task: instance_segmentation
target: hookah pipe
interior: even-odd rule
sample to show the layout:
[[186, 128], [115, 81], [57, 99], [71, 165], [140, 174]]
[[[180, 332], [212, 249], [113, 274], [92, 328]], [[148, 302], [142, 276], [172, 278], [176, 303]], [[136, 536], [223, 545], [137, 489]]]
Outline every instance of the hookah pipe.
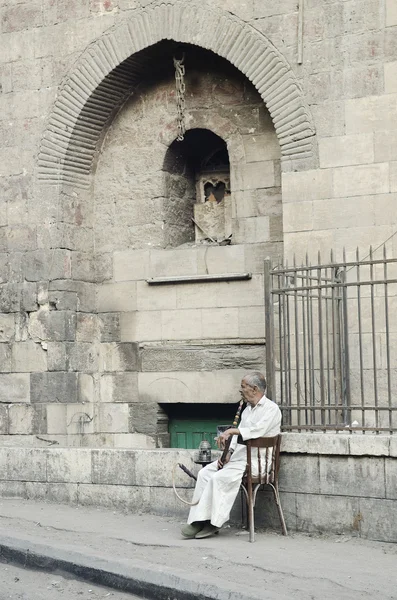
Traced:
[[[194, 502], [190, 502], [181, 497], [178, 493], [176, 488], [175, 481], [175, 470], [177, 466], [181, 469], [190, 477], [195, 480], [197, 480], [196, 476], [184, 465], [180, 463], [177, 463], [174, 465], [172, 478], [173, 488], [174, 492], [178, 499], [184, 503], [190, 506], [194, 506], [198, 504], [198, 501]], [[233, 422], [232, 427], [235, 428], [237, 427], [241, 414], [244, 403], [244, 399], [242, 399], [239, 404], [238, 409]], [[224, 462], [229, 451], [230, 446], [233, 436], [229, 436], [228, 440], [225, 443], [224, 449], [222, 455], [220, 459], [221, 462]]]
[[[223, 452], [218, 464], [222, 462], [222, 467], [220, 466], [217, 468], [219, 469], [223, 468], [223, 465], [226, 459], [231, 443], [233, 435], [230, 435], [228, 439], [227, 439], [225, 443]], [[232, 428], [237, 428], [237, 426], [239, 422], [242, 410], [244, 403], [244, 399], [241, 399], [232, 425]]]

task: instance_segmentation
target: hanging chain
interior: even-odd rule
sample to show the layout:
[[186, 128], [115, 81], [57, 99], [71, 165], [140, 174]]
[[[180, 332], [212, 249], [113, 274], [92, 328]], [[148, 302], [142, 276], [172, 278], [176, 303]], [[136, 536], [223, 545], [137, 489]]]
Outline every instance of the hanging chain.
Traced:
[[178, 133], [177, 141], [183, 141], [186, 130], [185, 119], [185, 81], [184, 79], [185, 75], [184, 56], [179, 60], [175, 58], [173, 60], [175, 69], [176, 89], [177, 118]]

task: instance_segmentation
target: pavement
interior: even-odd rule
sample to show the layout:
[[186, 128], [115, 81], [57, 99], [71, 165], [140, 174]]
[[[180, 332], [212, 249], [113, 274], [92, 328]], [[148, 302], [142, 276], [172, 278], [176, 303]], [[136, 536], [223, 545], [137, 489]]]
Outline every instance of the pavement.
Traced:
[[273, 532], [257, 532], [255, 543], [250, 543], [245, 530], [229, 527], [223, 528], [218, 535], [202, 540], [185, 540], [180, 533], [181, 523], [179, 519], [138, 513], [126, 514], [100, 508], [63, 505], [12, 498], [0, 500], [0, 560], [31, 568], [62, 572], [146, 598], [160, 600], [314, 600], [353, 600], [358, 599], [397, 600], [397, 545], [363, 540], [348, 536], [319, 537], [293, 533], [286, 537]]

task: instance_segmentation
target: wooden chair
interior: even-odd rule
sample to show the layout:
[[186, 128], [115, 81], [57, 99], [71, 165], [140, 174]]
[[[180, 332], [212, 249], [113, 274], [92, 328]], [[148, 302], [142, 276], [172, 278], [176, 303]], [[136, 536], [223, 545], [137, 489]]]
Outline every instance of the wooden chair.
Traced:
[[[280, 520], [283, 535], [287, 535], [287, 530], [281, 505], [278, 488], [279, 459], [280, 455], [281, 434], [273, 437], [265, 437], [243, 441], [239, 438], [239, 443], [244, 443], [247, 447], [247, 467], [241, 485], [241, 489], [245, 496], [247, 509], [249, 533], [249, 541], [253, 543], [255, 538], [254, 523], [254, 511], [257, 493], [261, 486], [269, 485], [272, 489]], [[258, 470], [260, 475], [252, 476], [252, 452], [253, 448], [257, 448]], [[266, 449], [264, 458], [259, 450]]]

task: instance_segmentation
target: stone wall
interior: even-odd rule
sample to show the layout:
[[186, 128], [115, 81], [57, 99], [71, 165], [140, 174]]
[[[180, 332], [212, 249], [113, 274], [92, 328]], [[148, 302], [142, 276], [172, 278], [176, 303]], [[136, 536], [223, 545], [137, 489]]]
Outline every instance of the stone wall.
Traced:
[[[397, 194], [396, 123], [397, 14], [394, 0], [305, 1], [301, 65], [298, 61], [298, 14], [296, 1], [218, 0], [209, 3], [183, 0], [109, 0], [5, 2], [1, 7], [0, 66], [0, 424], [1, 444], [30, 444], [35, 435], [65, 445], [148, 447], [165, 444], [164, 418], [157, 408], [158, 401], [229, 402], [234, 397], [241, 374], [249, 368], [264, 368], [263, 259], [280, 256], [315, 259], [335, 247], [337, 257], [345, 244], [349, 258], [358, 247], [386, 245], [394, 256]], [[166, 153], [175, 138], [175, 101], [171, 73], [161, 67], [173, 54], [172, 40], [196, 47], [195, 67], [187, 72], [187, 128], [207, 127], [226, 141], [230, 158], [233, 207], [232, 246], [198, 245], [173, 248], [164, 233], [170, 209], [163, 168]], [[237, 272], [252, 272], [252, 280], [149, 288], [146, 278]], [[143, 419], [139, 406], [144, 400], [150, 419]]]
[[[396, 476], [397, 448], [394, 437], [349, 434], [283, 434], [280, 479], [281, 500], [287, 527], [290, 532], [296, 531], [354, 536], [386, 542], [397, 542], [397, 509]], [[192, 455], [189, 451], [157, 450], [37, 448], [0, 448], [0, 495], [81, 505], [95, 505], [121, 511], [159, 514], [183, 519], [187, 517], [188, 508], [175, 497], [172, 487], [172, 476], [174, 463], [182, 462], [194, 471], [197, 467], [192, 462]], [[276, 508], [270, 492], [260, 492], [257, 500], [256, 517], [257, 527], [281, 531]], [[192, 481], [177, 468], [175, 479], [179, 494], [188, 501], [192, 495]], [[238, 499], [232, 513], [232, 522], [239, 524], [242, 515]]]

